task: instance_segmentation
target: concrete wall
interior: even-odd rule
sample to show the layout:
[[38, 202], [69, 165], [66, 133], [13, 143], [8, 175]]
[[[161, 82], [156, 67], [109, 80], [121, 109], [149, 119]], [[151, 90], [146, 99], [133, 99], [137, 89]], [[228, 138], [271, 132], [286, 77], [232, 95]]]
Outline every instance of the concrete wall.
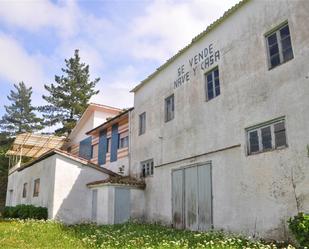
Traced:
[[[171, 224], [171, 169], [187, 165], [193, 162], [211, 161], [213, 166], [214, 227], [266, 237], [279, 238], [285, 237], [284, 221], [299, 211], [309, 211], [309, 163], [306, 147], [309, 142], [309, 75], [307, 67], [309, 60], [309, 30], [305, 25], [309, 20], [309, 3], [305, 1], [282, 0], [266, 1], [251, 0], [207, 35], [197, 42], [135, 93], [134, 105], [135, 109], [132, 119], [132, 155], [131, 175], [140, 176], [140, 162], [153, 157], [155, 166], [166, 165], [155, 168], [154, 176], [146, 178], [147, 187], [145, 191], [145, 215], [148, 220], [158, 220]], [[288, 148], [247, 156], [246, 151], [246, 128], [285, 115]], [[268, 66], [265, 39], [265, 34], [286, 20], [289, 24], [294, 55], [294, 59], [268, 71]], [[220, 59], [209, 68], [202, 70], [200, 62], [194, 72], [188, 61], [211, 43], [214, 51], [220, 50]], [[217, 66], [219, 67], [221, 95], [209, 101], [205, 101], [205, 73]], [[164, 120], [164, 99], [172, 94], [175, 98], [175, 118], [166, 124]], [[178, 68], [184, 65], [184, 72], [189, 72], [191, 80], [174, 89], [174, 82], [177, 78]], [[146, 111], [146, 133], [138, 136], [138, 115]], [[202, 156], [198, 155], [217, 150], [223, 151]], [[223, 150], [232, 146], [236, 148]], [[297, 186], [294, 190], [292, 182]]]
[[[37, 206], [48, 207], [49, 218], [53, 218], [53, 199], [54, 193], [55, 171], [55, 167], [56, 157], [55, 155], [41, 161], [36, 164], [21, 171], [16, 171], [8, 176], [8, 180], [7, 195], [6, 202], [6, 206], [14, 206], [20, 204], [31, 204]], [[34, 188], [34, 180], [40, 178], [40, 185], [39, 196], [35, 197], [33, 196]], [[27, 189], [27, 194], [26, 198], [22, 198], [22, 194], [24, 182], [28, 184]], [[10, 190], [13, 190], [13, 194], [11, 199]]]
[[63, 156], [59, 155], [56, 160], [55, 183], [53, 217], [66, 223], [71, 224], [91, 221], [92, 194], [90, 189], [85, 184], [95, 181], [107, 179], [108, 175], [90, 167], [85, 166], [78, 162], [73, 161]]
[[[100, 186], [95, 186], [90, 188], [91, 190], [98, 189], [97, 204], [97, 219], [95, 222], [99, 224], [114, 224], [115, 214], [115, 189], [121, 185], [102, 185]], [[121, 186], [121, 188], [130, 188], [130, 215], [131, 219], [138, 220], [144, 220], [144, 191], [140, 189], [134, 187], [126, 186]]]
[[[91, 211], [92, 197], [90, 189], [85, 184], [94, 181], [102, 180], [107, 178], [106, 174], [90, 167], [85, 166], [78, 162], [56, 154], [45, 159], [21, 171], [16, 171], [9, 176], [7, 192], [6, 206], [10, 205], [14, 206], [20, 204], [29, 204], [46, 207], [48, 208], [49, 218], [60, 220], [68, 224], [80, 223], [91, 220]], [[34, 180], [40, 177], [40, 191], [38, 197], [33, 197]], [[22, 199], [23, 184], [28, 182], [27, 197]], [[13, 194], [12, 199], [10, 199], [10, 190], [13, 190]]]

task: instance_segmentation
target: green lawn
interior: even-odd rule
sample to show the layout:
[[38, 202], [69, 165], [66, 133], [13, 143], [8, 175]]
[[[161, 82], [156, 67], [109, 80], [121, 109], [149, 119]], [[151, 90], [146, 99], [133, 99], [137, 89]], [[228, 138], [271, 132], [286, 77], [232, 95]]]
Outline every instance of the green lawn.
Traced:
[[[274, 245], [265, 245], [260, 242], [253, 242], [247, 239], [235, 236], [228, 236], [218, 232], [202, 233], [186, 231], [181, 231], [156, 225], [127, 223], [128, 224], [109, 226], [97, 226], [90, 224], [85, 225], [67, 226], [51, 221], [37, 221], [29, 220], [25, 221], [19, 220], [0, 220], [0, 248], [20, 248], [24, 249], [49, 248], [55, 249], [58, 248], [71, 248], [75, 249], [84, 248], [278, 248]], [[288, 248], [294, 248], [290, 246]]]

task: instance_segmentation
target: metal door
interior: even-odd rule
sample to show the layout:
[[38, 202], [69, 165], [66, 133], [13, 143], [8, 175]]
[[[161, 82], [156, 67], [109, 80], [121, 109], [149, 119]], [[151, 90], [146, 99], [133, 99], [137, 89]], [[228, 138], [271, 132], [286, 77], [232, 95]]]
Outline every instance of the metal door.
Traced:
[[186, 228], [192, 230], [207, 230], [212, 228], [212, 194], [211, 171], [211, 164], [197, 165], [183, 168], [172, 171], [172, 207], [173, 223], [176, 228]]
[[186, 228], [190, 229], [191, 230], [198, 230], [198, 190], [197, 171], [197, 167], [189, 167], [191, 168], [186, 168], [184, 172], [185, 172], [185, 222]]
[[173, 218], [173, 223], [175, 228], [182, 229], [184, 228], [184, 210], [183, 212], [184, 207], [183, 206], [184, 202], [183, 198], [184, 196], [183, 191], [184, 193], [183, 186], [183, 178], [184, 178], [183, 174], [183, 170], [176, 170], [172, 172], [172, 206], [173, 212], [172, 210], [173, 215], [172, 220]]
[[120, 188], [116, 187], [115, 189], [115, 193], [114, 214], [114, 223], [116, 224], [123, 223], [129, 220], [130, 216], [130, 189], [124, 188]]
[[198, 177], [198, 210], [198, 220], [199, 225], [198, 229], [201, 230], [208, 230], [212, 228], [212, 192], [211, 171], [211, 165], [209, 164], [205, 164], [207, 165], [202, 165], [197, 167]]
[[93, 189], [92, 192], [92, 214], [91, 218], [92, 216], [92, 221], [95, 222], [96, 222], [97, 218], [97, 195], [98, 191], [97, 189]]

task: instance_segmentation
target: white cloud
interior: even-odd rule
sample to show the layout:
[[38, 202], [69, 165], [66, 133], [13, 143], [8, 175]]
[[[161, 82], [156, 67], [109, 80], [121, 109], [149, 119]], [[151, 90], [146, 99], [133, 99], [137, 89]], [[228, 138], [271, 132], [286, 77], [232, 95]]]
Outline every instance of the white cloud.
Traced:
[[194, 37], [204, 30], [205, 30], [207, 26], [218, 18], [229, 8], [239, 1], [237, 0], [222, 0], [218, 1], [210, 0], [176, 1], [170, 1], [156, 0], [146, 7], [145, 14], [136, 18], [129, 29], [129, 36], [132, 42], [132, 52], [135, 57], [142, 59], [153, 59], [162, 63], [164, 61], [183, 47], [190, 43], [193, 37]]
[[37, 90], [41, 90], [43, 81], [45, 80], [43, 68], [37, 56], [35, 55], [31, 55], [26, 52], [21, 45], [13, 38], [0, 33], [0, 76], [8, 81], [12, 84], [20, 81], [24, 81], [28, 85], [34, 86]]
[[65, 37], [70, 36], [76, 33], [78, 29], [77, 21], [79, 17], [79, 11], [77, 6], [74, 1], [66, 1], [61, 5], [57, 5], [47, 0], [34, 1], [21, 0], [17, 1], [0, 1], [0, 19], [9, 25], [19, 27], [29, 31], [36, 32], [44, 28], [51, 27], [58, 31], [61, 36]]

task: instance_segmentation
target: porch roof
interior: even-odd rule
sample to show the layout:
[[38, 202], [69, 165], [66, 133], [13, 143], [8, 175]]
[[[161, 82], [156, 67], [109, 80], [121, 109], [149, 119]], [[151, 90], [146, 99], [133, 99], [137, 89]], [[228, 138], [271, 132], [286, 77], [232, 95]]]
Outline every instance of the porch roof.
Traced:
[[51, 150], [56, 149], [60, 149], [63, 145], [66, 139], [65, 137], [60, 137], [51, 135], [39, 134], [27, 133], [23, 133], [17, 135], [11, 148], [7, 151], [6, 155], [9, 156], [23, 156], [33, 158], [38, 158], [45, 153]]

